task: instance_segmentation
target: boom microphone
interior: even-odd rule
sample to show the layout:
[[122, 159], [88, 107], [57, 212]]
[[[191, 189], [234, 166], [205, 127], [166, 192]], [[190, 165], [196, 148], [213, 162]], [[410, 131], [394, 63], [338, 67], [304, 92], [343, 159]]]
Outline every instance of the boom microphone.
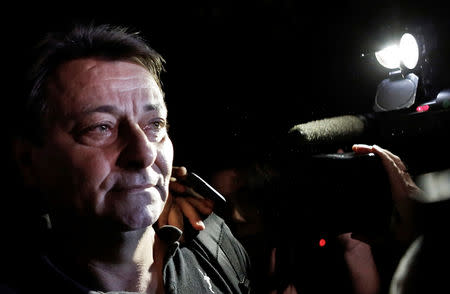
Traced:
[[[373, 123], [370, 116], [356, 115], [344, 115], [312, 121], [294, 126], [288, 131], [288, 150], [281, 155], [283, 183], [288, 187], [286, 191], [294, 191], [302, 186], [302, 191], [294, 194], [292, 201], [301, 201], [300, 205], [289, 205], [298, 208], [301, 213], [290, 213], [295, 217], [286, 223], [293, 223], [299, 214], [302, 218], [299, 224], [306, 223], [310, 226], [312, 236], [318, 232], [327, 237], [334, 236], [347, 232], [357, 232], [374, 235], [384, 231], [388, 227], [391, 217], [392, 203], [388, 178], [380, 158], [373, 154], [357, 154], [351, 151], [351, 146], [356, 143], [367, 142], [367, 136], [372, 133]], [[338, 149], [343, 149], [344, 153], [337, 153]], [[302, 193], [305, 188], [309, 189], [307, 193]]]
[[436, 151], [448, 150], [450, 146], [450, 141], [445, 139], [450, 127], [450, 103], [445, 104], [441, 101], [441, 107], [431, 106], [435, 109], [421, 112], [408, 109], [384, 112], [339, 116], [312, 121], [293, 126], [289, 131], [286, 137], [285, 151], [287, 156], [287, 160], [292, 160], [292, 156], [306, 157], [317, 154], [326, 153], [336, 153], [338, 149], [343, 149], [344, 152], [351, 151], [351, 146], [355, 143], [376, 144], [388, 149], [408, 163], [408, 169], [411, 174], [418, 174], [447, 169], [450, 161], [450, 153]]
[[299, 152], [308, 154], [332, 152], [333, 153], [337, 151], [337, 148], [342, 148], [342, 144], [352, 144], [361, 139], [367, 129], [367, 119], [361, 115], [343, 115], [345, 116], [340, 116], [311, 121], [306, 123], [296, 125], [289, 130], [288, 135], [288, 144], [290, 151]]

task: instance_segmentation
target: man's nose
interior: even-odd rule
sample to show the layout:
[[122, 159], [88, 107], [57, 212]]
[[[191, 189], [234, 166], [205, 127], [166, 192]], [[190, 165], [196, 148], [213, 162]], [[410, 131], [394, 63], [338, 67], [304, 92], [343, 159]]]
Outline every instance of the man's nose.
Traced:
[[125, 127], [121, 130], [124, 144], [117, 161], [118, 166], [128, 169], [142, 169], [152, 165], [155, 162], [157, 154], [157, 147], [155, 142], [151, 142], [147, 137], [145, 133], [140, 127], [139, 125], [130, 123]]

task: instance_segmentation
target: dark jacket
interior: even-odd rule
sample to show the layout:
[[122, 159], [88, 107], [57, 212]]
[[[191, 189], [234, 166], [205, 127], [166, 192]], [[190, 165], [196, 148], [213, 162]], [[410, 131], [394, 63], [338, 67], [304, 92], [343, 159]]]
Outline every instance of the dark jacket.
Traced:
[[[212, 213], [204, 222], [206, 229], [197, 233], [187, 241], [181, 244], [177, 242], [182, 232], [174, 227], [166, 226], [159, 230], [158, 235], [168, 244], [168, 251], [164, 261], [163, 274], [166, 293], [238, 293], [250, 293], [250, 282], [249, 277], [250, 265], [249, 258], [244, 248], [233, 235], [223, 219]], [[36, 264], [24, 270], [23, 281], [13, 282], [8, 285], [8, 291], [6, 287], [0, 287], [0, 293], [45, 293], [86, 294], [103, 293], [94, 289], [90, 289], [68, 276], [45, 256], [40, 256]], [[111, 293], [126, 293], [124, 292], [107, 292]]]

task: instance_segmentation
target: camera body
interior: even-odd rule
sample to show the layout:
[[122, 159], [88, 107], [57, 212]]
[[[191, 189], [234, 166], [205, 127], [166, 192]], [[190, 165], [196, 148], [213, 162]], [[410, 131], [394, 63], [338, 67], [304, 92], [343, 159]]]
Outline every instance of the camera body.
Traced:
[[351, 152], [346, 153], [336, 153], [321, 154], [304, 157], [291, 161], [293, 165], [288, 170], [290, 180], [288, 180], [287, 191], [296, 191], [295, 195], [290, 195], [295, 201], [295, 205], [290, 204], [291, 215], [295, 216], [293, 222], [304, 228], [306, 233], [331, 236], [349, 232], [373, 235], [388, 231], [392, 213], [392, 204], [389, 180], [379, 157], [374, 154], [358, 154]]

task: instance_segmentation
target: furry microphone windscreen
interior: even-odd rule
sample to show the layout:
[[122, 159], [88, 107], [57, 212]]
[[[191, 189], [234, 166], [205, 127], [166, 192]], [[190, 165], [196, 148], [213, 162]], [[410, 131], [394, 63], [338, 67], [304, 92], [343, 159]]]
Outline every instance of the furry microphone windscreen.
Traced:
[[365, 122], [363, 118], [359, 116], [349, 115], [335, 117], [312, 121], [305, 123], [296, 125], [289, 130], [288, 135], [291, 144], [290, 148], [300, 151], [313, 152], [325, 152], [329, 150], [319, 150], [325, 146], [334, 146], [340, 143], [354, 140], [363, 135], [365, 128]]

